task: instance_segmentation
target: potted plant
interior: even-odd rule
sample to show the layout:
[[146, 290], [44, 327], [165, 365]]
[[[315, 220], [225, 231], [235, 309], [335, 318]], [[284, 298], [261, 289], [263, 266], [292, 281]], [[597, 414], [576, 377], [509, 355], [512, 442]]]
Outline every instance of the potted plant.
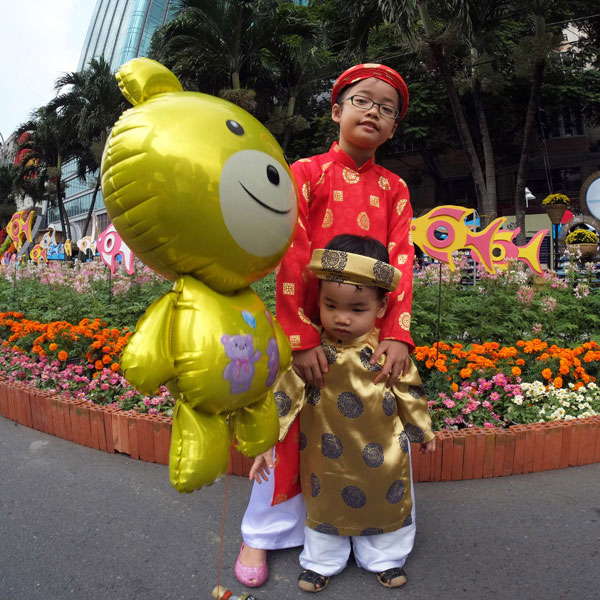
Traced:
[[583, 258], [590, 258], [594, 256], [598, 249], [598, 245], [599, 237], [594, 231], [586, 229], [574, 229], [567, 235], [565, 240], [570, 252], [580, 252]]
[[567, 207], [570, 203], [569, 197], [561, 193], [549, 194], [544, 200], [543, 198], [542, 205], [546, 211], [553, 225], [558, 225], [562, 219], [562, 218]]

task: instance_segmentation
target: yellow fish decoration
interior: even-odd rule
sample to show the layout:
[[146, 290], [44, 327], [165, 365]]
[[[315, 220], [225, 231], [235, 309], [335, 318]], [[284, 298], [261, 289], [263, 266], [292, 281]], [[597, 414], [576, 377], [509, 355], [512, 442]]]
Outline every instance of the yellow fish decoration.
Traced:
[[521, 229], [510, 230], [502, 229], [502, 225], [506, 222], [506, 217], [500, 217], [494, 220], [482, 232], [473, 232], [466, 224], [464, 219], [473, 213], [474, 209], [451, 205], [444, 205], [433, 209], [426, 214], [413, 220], [411, 226], [412, 239], [426, 254], [448, 265], [451, 270], [455, 270], [452, 254], [462, 248], [470, 249], [474, 260], [482, 264], [488, 272], [493, 273], [496, 268], [504, 266], [509, 259], [516, 259], [526, 263], [535, 273], [541, 273], [542, 269], [539, 260], [539, 253], [542, 242], [549, 230], [539, 230], [525, 246], [517, 246], [512, 242]]

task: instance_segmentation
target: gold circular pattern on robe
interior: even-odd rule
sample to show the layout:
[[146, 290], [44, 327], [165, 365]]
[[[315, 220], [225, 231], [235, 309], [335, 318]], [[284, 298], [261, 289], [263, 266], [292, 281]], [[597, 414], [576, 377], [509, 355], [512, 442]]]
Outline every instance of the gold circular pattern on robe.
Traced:
[[322, 226], [324, 228], [329, 228], [333, 223], [333, 214], [332, 210], [328, 208], [325, 213]]
[[310, 203], [311, 198], [310, 187], [310, 181], [309, 183], [308, 181], [303, 184], [302, 189], [302, 194], [306, 201]]
[[400, 327], [404, 330], [409, 331], [410, 327], [411, 317], [409, 312], [405, 312], [400, 315], [398, 320]]
[[397, 260], [398, 264], [405, 265], [408, 259], [408, 255], [404, 254], [400, 254], [402, 255], [398, 255], [398, 259]]
[[357, 223], [359, 227], [365, 231], [369, 231], [370, 227], [370, 221], [368, 216], [366, 212], [362, 212], [358, 215], [357, 219]]
[[291, 398], [284, 392], [279, 390], [274, 393], [274, 398], [279, 418], [285, 417], [289, 412], [291, 408], [292, 403]]
[[407, 199], [404, 198], [399, 200], [396, 207], [397, 213], [399, 215], [401, 215], [405, 208], [407, 203]]
[[355, 184], [359, 182], [360, 178], [359, 173], [348, 167], [345, 167], [342, 172], [342, 175], [345, 182], [349, 184]]
[[384, 190], [390, 190], [391, 188], [388, 179], [382, 176], [380, 176], [378, 182], [380, 188]]
[[306, 316], [303, 308], [299, 307], [298, 311], [298, 315], [301, 321], [307, 324], [311, 325], [312, 321]]

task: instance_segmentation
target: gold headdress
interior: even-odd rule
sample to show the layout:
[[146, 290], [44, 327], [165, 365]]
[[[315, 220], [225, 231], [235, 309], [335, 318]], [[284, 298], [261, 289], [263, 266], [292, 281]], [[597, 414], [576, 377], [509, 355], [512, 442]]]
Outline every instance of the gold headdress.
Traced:
[[342, 283], [383, 288], [389, 291], [393, 291], [397, 288], [402, 273], [390, 264], [365, 256], [337, 250], [325, 249], [318, 249], [313, 251], [309, 267], [316, 277], [320, 279]]

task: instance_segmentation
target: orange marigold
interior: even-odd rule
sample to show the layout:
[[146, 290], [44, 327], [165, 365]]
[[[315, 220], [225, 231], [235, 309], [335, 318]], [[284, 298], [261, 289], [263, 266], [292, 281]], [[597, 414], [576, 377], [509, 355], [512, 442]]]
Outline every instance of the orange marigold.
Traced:
[[107, 365], [108, 364], [110, 363], [112, 359], [111, 358], [108, 354], [104, 354], [106, 355], [103, 355], [102, 360], [103, 364]]
[[58, 353], [58, 359], [62, 361], [66, 361], [68, 358], [68, 354], [67, 352], [63, 350]]
[[451, 386], [452, 391], [454, 392], [458, 391], [459, 388], [457, 383], [453, 382]]
[[556, 377], [553, 382], [554, 387], [557, 388], [562, 388], [563, 382], [562, 378], [560, 377]]
[[96, 360], [94, 364], [95, 368], [99, 371], [101, 371], [104, 367], [104, 363], [100, 360]]
[[115, 363], [117, 362], [113, 363], [112, 362], [110, 369], [111, 367], [111, 371], [116, 372], [118, 372], [120, 368], [120, 367], [119, 363]]
[[472, 373], [472, 369], [468, 368], [462, 368], [460, 372], [460, 376], [464, 379], [466, 379], [470, 377]]
[[524, 366], [525, 365], [525, 361], [522, 359], [517, 359], [516, 362], [516, 364], [520, 366]]
[[521, 370], [520, 368], [515, 366], [511, 370], [513, 376], [517, 376], [521, 375]]
[[49, 346], [49, 350], [52, 351], [56, 351], [58, 349], [58, 345], [55, 343], [51, 343]]
[[544, 379], [550, 380], [552, 376], [552, 371], [548, 368], [545, 369], [541, 371], [543, 372], [541, 374]]

